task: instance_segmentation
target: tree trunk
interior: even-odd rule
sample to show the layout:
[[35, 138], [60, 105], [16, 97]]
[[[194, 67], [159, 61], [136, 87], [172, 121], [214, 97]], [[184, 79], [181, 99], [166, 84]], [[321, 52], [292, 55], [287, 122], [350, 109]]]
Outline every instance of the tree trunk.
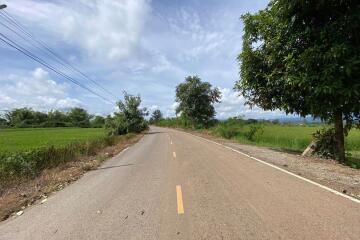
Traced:
[[344, 135], [344, 129], [343, 124], [342, 111], [338, 111], [334, 113], [335, 132], [335, 137], [336, 143], [335, 154], [336, 160], [337, 160], [341, 163], [343, 163], [345, 160], [345, 154]]

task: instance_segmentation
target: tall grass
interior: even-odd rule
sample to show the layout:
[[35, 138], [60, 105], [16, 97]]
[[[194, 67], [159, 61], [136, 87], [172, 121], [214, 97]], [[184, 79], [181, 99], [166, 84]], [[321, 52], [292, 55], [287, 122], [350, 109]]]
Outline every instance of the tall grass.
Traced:
[[105, 136], [84, 141], [79, 141], [71, 142], [65, 145], [58, 146], [50, 145], [37, 148], [26, 151], [6, 152], [0, 153], [0, 186], [1, 186], [20, 178], [31, 178], [36, 176], [42, 172], [43, 170], [55, 167], [67, 162], [73, 161], [82, 156], [90, 156], [95, 154], [100, 150], [108, 146], [111, 146], [120, 141], [132, 137], [130, 135], [107, 137]]

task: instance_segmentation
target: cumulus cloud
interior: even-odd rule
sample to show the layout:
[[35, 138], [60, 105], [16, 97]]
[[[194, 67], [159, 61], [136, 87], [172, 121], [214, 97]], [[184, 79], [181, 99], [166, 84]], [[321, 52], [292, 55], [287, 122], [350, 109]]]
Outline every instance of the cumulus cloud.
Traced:
[[82, 0], [70, 1], [66, 3], [44, 1], [26, 0], [16, 0], [11, 2], [12, 9], [15, 9], [17, 15], [22, 18], [26, 18], [26, 23], [34, 23], [34, 25], [43, 27], [46, 31], [51, 32], [69, 44], [77, 46], [88, 56], [96, 58], [104, 58], [108, 60], [118, 60], [129, 56], [138, 44], [147, 15], [150, 10], [150, 5], [148, 0], [123, 0], [119, 1], [107, 0]]
[[82, 105], [78, 99], [69, 97], [67, 93], [69, 87], [65, 84], [59, 84], [50, 78], [49, 73], [41, 68], [38, 68], [33, 71], [25, 75], [13, 74], [6, 76], [2, 76], [0, 79], [2, 86], [0, 90], [0, 104], [3, 109], [9, 109], [21, 107], [30, 107], [38, 110], [61, 109], [66, 109]]
[[278, 117], [282, 117], [286, 114], [280, 111], [265, 111], [257, 107], [250, 108], [248, 105], [245, 105], [245, 100], [243, 96], [239, 96], [239, 93], [235, 92], [230, 89], [226, 88], [220, 89], [222, 95], [220, 103], [215, 104], [215, 108], [217, 113], [217, 118], [221, 119], [225, 119], [230, 117], [239, 116], [244, 116], [245, 118], [266, 119], [273, 119]]

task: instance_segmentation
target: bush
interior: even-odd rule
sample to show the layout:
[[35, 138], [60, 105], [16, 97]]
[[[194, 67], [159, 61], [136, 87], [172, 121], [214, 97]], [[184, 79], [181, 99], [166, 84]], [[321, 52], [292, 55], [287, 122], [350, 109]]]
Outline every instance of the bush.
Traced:
[[230, 139], [238, 135], [242, 132], [244, 124], [243, 120], [238, 118], [229, 118], [228, 120], [218, 123], [218, 124], [214, 129], [215, 133], [220, 136], [225, 138]]
[[148, 128], [147, 122], [144, 117], [148, 114], [145, 108], [142, 109], [140, 108], [141, 100], [140, 96], [133, 96], [125, 93], [124, 100], [117, 103], [120, 111], [115, 113], [114, 117], [108, 116], [105, 121], [105, 127], [107, 131], [109, 136], [117, 135], [121, 135], [129, 133], [138, 133], [143, 131]]
[[249, 124], [249, 129], [246, 133], [245, 131], [245, 137], [250, 141], [254, 141], [259, 138], [261, 137], [261, 136], [264, 132], [263, 126], [262, 126], [258, 124], [251, 124], [250, 126]]
[[316, 131], [313, 135], [313, 137], [316, 143], [315, 146], [314, 150], [314, 154], [324, 158], [335, 158], [336, 141], [335, 136], [335, 129], [333, 128], [323, 128], [323, 129]]

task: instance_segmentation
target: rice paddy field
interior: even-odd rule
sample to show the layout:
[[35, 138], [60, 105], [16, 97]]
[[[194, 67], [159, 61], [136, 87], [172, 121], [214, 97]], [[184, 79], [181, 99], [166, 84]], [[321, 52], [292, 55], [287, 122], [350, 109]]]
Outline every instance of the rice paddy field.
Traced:
[[101, 128], [24, 128], [20, 129], [0, 129], [0, 152], [17, 152], [30, 150], [35, 149], [41, 147], [48, 146], [61, 147], [73, 142], [77, 142], [96, 139], [97, 138], [105, 136], [105, 131]]
[[[252, 141], [247, 140], [245, 136], [241, 134], [237, 135], [233, 138], [241, 142], [248, 143], [252, 143], [264, 146], [274, 147], [297, 151], [303, 151], [309, 144], [312, 140], [312, 134], [324, 127], [324, 125], [263, 125], [263, 133], [257, 137]], [[346, 139], [346, 150], [355, 152], [360, 151], [360, 130], [355, 129], [351, 130], [351, 131]], [[247, 132], [247, 126], [244, 126], [242, 131]]]
[[[264, 124], [262, 127], [262, 133], [255, 136], [252, 141], [248, 140], [246, 133], [249, 131], [250, 125], [245, 125], [237, 129], [237, 133], [233, 136], [231, 138], [241, 143], [269, 147], [277, 149], [295, 151], [300, 153], [312, 142], [312, 134], [321, 129], [329, 126], [320, 124], [308, 125], [298, 125]], [[345, 140], [345, 144], [347, 155], [347, 164], [355, 168], [360, 168], [360, 129], [352, 129]], [[222, 137], [222, 132], [220, 131], [221, 125], [208, 129], [207, 131], [214, 135]], [[233, 128], [236, 129], [236, 125], [222, 127], [228, 131]]]

